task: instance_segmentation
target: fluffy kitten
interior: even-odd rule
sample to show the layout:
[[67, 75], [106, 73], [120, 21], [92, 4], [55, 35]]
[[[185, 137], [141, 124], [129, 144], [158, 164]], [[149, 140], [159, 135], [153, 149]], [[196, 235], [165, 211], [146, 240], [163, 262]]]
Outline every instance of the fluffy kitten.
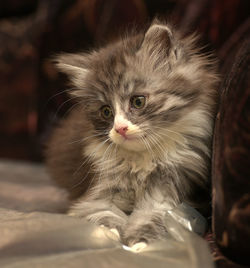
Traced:
[[163, 221], [165, 212], [181, 202], [186, 202], [197, 208], [207, 207], [209, 203], [209, 178], [210, 148], [215, 108], [217, 77], [213, 63], [195, 47], [195, 40], [194, 36], [184, 38], [168, 25], [155, 21], [145, 32], [133, 35], [90, 54], [63, 54], [57, 58], [57, 67], [69, 76], [75, 88], [71, 94], [79, 100], [67, 119], [63, 120], [52, 136], [48, 148], [47, 161], [52, 175], [59, 185], [68, 189], [72, 198], [81, 197], [72, 206], [70, 213], [98, 224], [103, 224], [110, 228], [117, 228], [123, 243], [130, 245], [142, 241], [150, 242], [155, 239], [163, 238], [166, 232]]

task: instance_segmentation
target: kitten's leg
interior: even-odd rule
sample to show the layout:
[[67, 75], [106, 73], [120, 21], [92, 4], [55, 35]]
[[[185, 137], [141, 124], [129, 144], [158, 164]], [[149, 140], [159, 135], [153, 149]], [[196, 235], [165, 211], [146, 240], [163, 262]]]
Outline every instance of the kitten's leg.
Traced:
[[79, 201], [74, 205], [71, 208], [68, 213], [69, 215], [78, 217], [86, 219], [86, 220], [94, 223], [99, 225], [103, 225], [109, 228], [116, 228], [120, 234], [120, 232], [123, 226], [127, 223], [128, 217], [125, 213], [118, 208], [111, 202], [104, 199], [94, 200], [89, 200], [83, 199], [85, 200]]
[[121, 236], [123, 243], [129, 246], [132, 246], [137, 243], [143, 242], [148, 243], [154, 240], [159, 239], [165, 239], [167, 232], [164, 219], [166, 211], [174, 207], [174, 202], [171, 200], [164, 199], [163, 196], [159, 198], [159, 192], [157, 192], [157, 196], [152, 195], [148, 195], [142, 200], [138, 204], [133, 212], [130, 216]]

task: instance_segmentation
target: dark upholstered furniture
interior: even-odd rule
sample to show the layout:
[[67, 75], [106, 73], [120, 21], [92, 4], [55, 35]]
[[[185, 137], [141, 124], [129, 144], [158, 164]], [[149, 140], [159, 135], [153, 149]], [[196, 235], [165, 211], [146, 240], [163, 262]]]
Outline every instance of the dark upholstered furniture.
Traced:
[[228, 55], [229, 59], [225, 62], [231, 64], [223, 68], [227, 69], [221, 87], [221, 94], [216, 121], [213, 150], [213, 169], [212, 173], [213, 185], [213, 230], [216, 241], [222, 252], [231, 259], [238, 263], [250, 265], [250, 260], [249, 256], [250, 252], [250, 20], [247, 21], [244, 32], [234, 36], [241, 42], [236, 42], [237, 46], [232, 48], [233, 51]]

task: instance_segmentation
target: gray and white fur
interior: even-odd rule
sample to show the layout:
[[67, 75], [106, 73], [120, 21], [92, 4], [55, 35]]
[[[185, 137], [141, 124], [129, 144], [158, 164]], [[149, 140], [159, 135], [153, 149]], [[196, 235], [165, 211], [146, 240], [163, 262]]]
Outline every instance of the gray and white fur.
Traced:
[[155, 20], [145, 32], [134, 34], [91, 53], [63, 54], [57, 57], [57, 65], [60, 70], [68, 75], [74, 88], [70, 94], [77, 100], [76, 105], [67, 118], [63, 120], [55, 130], [48, 145], [47, 156], [48, 166], [53, 177], [59, 185], [69, 190], [72, 199], [77, 197], [68, 213], [109, 228], [115, 228], [119, 231], [122, 242], [130, 246], [141, 241], [148, 243], [154, 240], [163, 238], [166, 233], [163, 220], [165, 212], [181, 202], [185, 202], [199, 209], [207, 208], [209, 204], [209, 170], [211, 150], [211, 141], [216, 102], [218, 77], [215, 70], [215, 64], [208, 55], [204, 55], [196, 48], [196, 36], [182, 37], [181, 33], [173, 29], [170, 25]]

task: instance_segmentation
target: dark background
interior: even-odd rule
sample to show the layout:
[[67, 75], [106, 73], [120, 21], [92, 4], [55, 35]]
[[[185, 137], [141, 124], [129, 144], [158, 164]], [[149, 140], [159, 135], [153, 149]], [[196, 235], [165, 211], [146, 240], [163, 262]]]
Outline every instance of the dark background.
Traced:
[[6, 1], [0, 0], [0, 158], [21, 159], [39, 161], [43, 159], [43, 149], [53, 125], [60, 117], [66, 116], [73, 104], [63, 91], [68, 88], [65, 77], [56, 70], [50, 60], [51, 56], [62, 51], [68, 52], [85, 51], [103, 44], [116, 38], [125, 30], [131, 28], [133, 24], [144, 25], [157, 15], [169, 19], [186, 32], [196, 30], [203, 35], [202, 43], [208, 44], [208, 48], [213, 50], [220, 60], [222, 77], [227, 67], [225, 59], [231, 52], [230, 45], [236, 39], [234, 46], [241, 42], [235, 36], [235, 31], [244, 31], [244, 25], [249, 18], [250, 0], [129, 0], [10, 0]]

